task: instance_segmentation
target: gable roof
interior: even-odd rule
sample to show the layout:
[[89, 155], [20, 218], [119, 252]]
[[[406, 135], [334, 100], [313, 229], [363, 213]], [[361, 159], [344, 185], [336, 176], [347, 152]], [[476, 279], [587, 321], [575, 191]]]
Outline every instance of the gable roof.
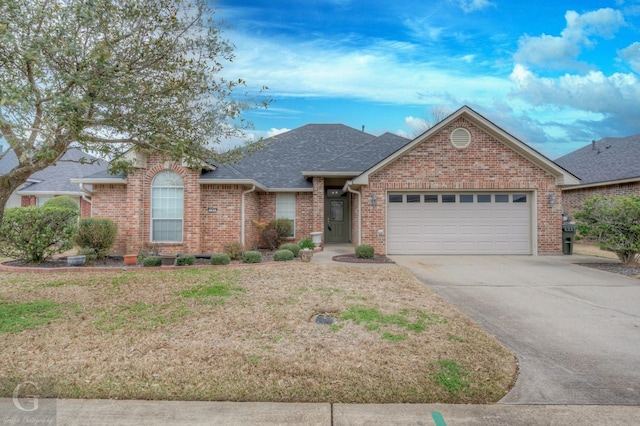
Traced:
[[619, 138], [604, 138], [563, 156], [557, 159], [557, 163], [581, 179], [580, 186], [589, 185], [607, 184], [615, 181], [640, 179], [640, 134]]
[[370, 168], [347, 184], [357, 185], [366, 185], [370, 175], [380, 170], [437, 133], [452, 122], [462, 117], [469, 120], [493, 136], [504, 145], [531, 162], [535, 164], [555, 177], [557, 185], [568, 185], [577, 184], [579, 181], [576, 177], [540, 153], [513, 136], [467, 106], [463, 106], [443, 120], [435, 125], [406, 145]]
[[[99, 160], [95, 157], [84, 152], [77, 148], [69, 148], [57, 163], [35, 173], [29, 177], [27, 183], [16, 192], [20, 195], [59, 195], [63, 194], [72, 195], [80, 195], [82, 192], [77, 184], [71, 183], [71, 178], [78, 178], [108, 169], [108, 163], [104, 160]], [[83, 158], [87, 161], [98, 160], [93, 163], [82, 163], [78, 162]], [[5, 173], [17, 166], [17, 158], [12, 150], [15, 161], [15, 165], [5, 172]]]
[[17, 156], [13, 150], [13, 149], [0, 153], [0, 176], [8, 173], [12, 170], [17, 167], [19, 163]]

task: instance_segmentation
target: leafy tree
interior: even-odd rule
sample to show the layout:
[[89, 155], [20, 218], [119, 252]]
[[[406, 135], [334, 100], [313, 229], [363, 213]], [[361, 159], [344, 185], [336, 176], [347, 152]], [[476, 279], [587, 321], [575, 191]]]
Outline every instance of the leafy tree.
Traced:
[[72, 239], [76, 232], [77, 211], [61, 207], [21, 207], [8, 209], [0, 226], [0, 255], [22, 260], [31, 263], [39, 263], [54, 254], [63, 252], [73, 247]]
[[239, 117], [243, 110], [268, 104], [268, 100], [258, 101], [235, 96], [236, 90], [245, 84], [242, 79], [229, 80], [219, 76], [225, 62], [234, 58], [232, 44], [222, 37], [219, 25], [213, 21], [213, 12], [203, 0], [0, 0], [0, 133], [18, 157], [18, 166], [0, 178], [0, 222], [8, 196], [33, 173], [55, 163], [72, 143], [109, 159], [114, 172], [132, 170], [131, 160], [123, 154], [130, 150], [157, 150], [174, 160], [184, 159], [191, 165], [198, 165], [205, 159], [216, 158], [215, 147], [224, 138], [242, 135], [248, 124]]
[[581, 236], [594, 241], [601, 248], [614, 252], [624, 264], [637, 261], [640, 250], [640, 196], [631, 195], [627, 196], [614, 196], [608, 197], [596, 195], [584, 201], [582, 210], [575, 214], [577, 229]]
[[43, 205], [43, 207], [57, 207], [70, 209], [74, 211], [79, 215], [80, 211], [79, 204], [77, 200], [69, 196], [64, 195], [60, 196], [54, 197], [46, 201]]

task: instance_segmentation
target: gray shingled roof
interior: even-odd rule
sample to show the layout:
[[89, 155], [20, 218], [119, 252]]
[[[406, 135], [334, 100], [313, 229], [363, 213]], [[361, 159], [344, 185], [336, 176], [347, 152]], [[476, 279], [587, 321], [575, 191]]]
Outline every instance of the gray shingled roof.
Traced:
[[634, 178], [640, 178], [640, 134], [620, 138], [604, 138], [559, 158], [555, 160], [556, 163], [581, 179], [581, 185]]
[[[97, 158], [87, 154], [76, 148], [70, 148], [56, 165], [50, 166], [31, 175], [28, 182], [18, 190], [22, 193], [35, 194], [40, 193], [45, 194], [68, 193], [81, 193], [80, 189], [77, 184], [70, 183], [70, 178], [78, 178], [108, 169], [108, 163], [104, 160], [91, 164], [82, 164], [78, 162], [81, 158], [85, 158], [88, 162]], [[0, 174], [6, 174], [18, 165], [18, 160], [12, 149], [0, 161]]]
[[246, 157], [239, 162], [225, 165], [211, 172], [207, 172], [202, 175], [201, 179], [234, 179], [243, 176], [248, 179], [252, 179], [269, 188], [307, 189], [312, 187], [312, 183], [303, 177], [302, 172], [316, 169], [319, 165], [340, 157], [343, 153], [348, 152], [368, 141], [376, 138], [372, 135], [341, 124], [310, 124], [276, 136], [266, 141], [263, 149]]

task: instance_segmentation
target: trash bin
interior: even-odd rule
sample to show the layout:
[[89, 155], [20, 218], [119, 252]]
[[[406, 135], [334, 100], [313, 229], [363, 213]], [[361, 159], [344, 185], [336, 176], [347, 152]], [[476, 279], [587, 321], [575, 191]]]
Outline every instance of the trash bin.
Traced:
[[575, 224], [563, 224], [562, 227], [563, 233], [562, 231], [563, 245], [563, 255], [573, 255], [573, 247], [574, 239], [576, 228]]

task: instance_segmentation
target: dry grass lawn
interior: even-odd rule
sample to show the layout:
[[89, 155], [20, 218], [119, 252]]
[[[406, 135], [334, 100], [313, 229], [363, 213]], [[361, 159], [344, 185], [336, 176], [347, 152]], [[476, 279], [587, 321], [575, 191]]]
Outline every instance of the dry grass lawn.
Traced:
[[[375, 403], [424, 402], [485, 403], [498, 401], [512, 387], [518, 370], [514, 356], [489, 335], [399, 267], [330, 266], [301, 263], [229, 268], [193, 268], [170, 271], [146, 270], [93, 273], [0, 273], [0, 396], [10, 396], [16, 384], [26, 380], [38, 383], [42, 396], [76, 398]], [[317, 314], [329, 314], [337, 319], [334, 325], [315, 323]]]

